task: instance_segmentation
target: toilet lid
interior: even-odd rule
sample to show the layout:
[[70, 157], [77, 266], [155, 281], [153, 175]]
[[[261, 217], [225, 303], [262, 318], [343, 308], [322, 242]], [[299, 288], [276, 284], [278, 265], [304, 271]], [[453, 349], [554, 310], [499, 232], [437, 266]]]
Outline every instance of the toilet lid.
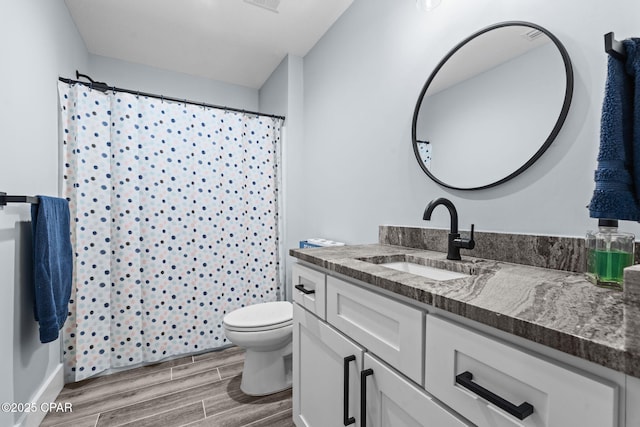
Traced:
[[233, 311], [225, 316], [223, 320], [224, 324], [233, 328], [250, 329], [261, 328], [283, 324], [291, 323], [292, 319], [292, 303], [285, 301], [260, 303], [244, 307]]

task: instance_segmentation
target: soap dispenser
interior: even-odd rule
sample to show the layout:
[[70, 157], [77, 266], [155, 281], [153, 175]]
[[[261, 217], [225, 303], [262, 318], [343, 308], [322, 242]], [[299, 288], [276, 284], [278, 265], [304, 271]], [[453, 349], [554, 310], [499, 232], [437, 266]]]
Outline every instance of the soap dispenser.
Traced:
[[587, 276], [591, 282], [599, 286], [617, 289], [622, 289], [623, 283], [623, 269], [632, 265], [634, 261], [634, 248], [635, 236], [630, 233], [618, 232], [618, 220], [603, 219], [599, 219], [597, 232], [587, 232], [586, 239], [587, 261]]

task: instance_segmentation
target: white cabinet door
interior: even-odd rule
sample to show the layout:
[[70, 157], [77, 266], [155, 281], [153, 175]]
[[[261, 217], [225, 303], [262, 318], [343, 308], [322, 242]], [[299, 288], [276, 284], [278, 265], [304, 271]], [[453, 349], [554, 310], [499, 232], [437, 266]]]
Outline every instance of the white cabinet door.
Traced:
[[[294, 303], [293, 370], [293, 415], [296, 426], [301, 427], [345, 426], [345, 419], [353, 418], [352, 426], [360, 426], [359, 417], [359, 374], [362, 369], [363, 349], [298, 305]], [[345, 401], [345, 384], [348, 388], [347, 400]]]
[[[366, 404], [363, 409], [366, 413], [366, 427], [428, 427], [471, 426], [472, 424], [466, 422], [438, 404], [431, 396], [367, 353], [364, 360], [365, 369], [361, 375], [361, 387], [365, 387], [361, 393], [366, 393]], [[360, 419], [364, 419], [365, 415], [361, 414]], [[365, 426], [362, 422], [360, 426]]]

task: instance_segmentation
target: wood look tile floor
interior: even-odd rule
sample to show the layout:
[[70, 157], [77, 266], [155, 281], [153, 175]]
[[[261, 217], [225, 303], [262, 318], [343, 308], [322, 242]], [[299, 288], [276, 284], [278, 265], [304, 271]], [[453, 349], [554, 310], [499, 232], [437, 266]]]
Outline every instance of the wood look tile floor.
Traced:
[[194, 427], [293, 427], [291, 389], [260, 398], [246, 395], [239, 389], [245, 351], [236, 347], [226, 349], [177, 359], [66, 385], [58, 397], [57, 402], [73, 404], [71, 413], [49, 413], [42, 423], [43, 427], [109, 427], [113, 426]]

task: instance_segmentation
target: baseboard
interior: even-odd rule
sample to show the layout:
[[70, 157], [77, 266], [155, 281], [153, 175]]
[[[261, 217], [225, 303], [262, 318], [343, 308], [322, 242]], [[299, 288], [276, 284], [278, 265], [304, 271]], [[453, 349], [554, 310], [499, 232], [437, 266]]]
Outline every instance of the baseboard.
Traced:
[[33, 412], [24, 413], [23, 418], [22, 416], [14, 426], [15, 427], [38, 427], [41, 423], [48, 412], [40, 410], [44, 404], [53, 403], [64, 386], [63, 365], [60, 363], [42, 385], [38, 391], [34, 396], [32, 400], [37, 406], [37, 410]]

